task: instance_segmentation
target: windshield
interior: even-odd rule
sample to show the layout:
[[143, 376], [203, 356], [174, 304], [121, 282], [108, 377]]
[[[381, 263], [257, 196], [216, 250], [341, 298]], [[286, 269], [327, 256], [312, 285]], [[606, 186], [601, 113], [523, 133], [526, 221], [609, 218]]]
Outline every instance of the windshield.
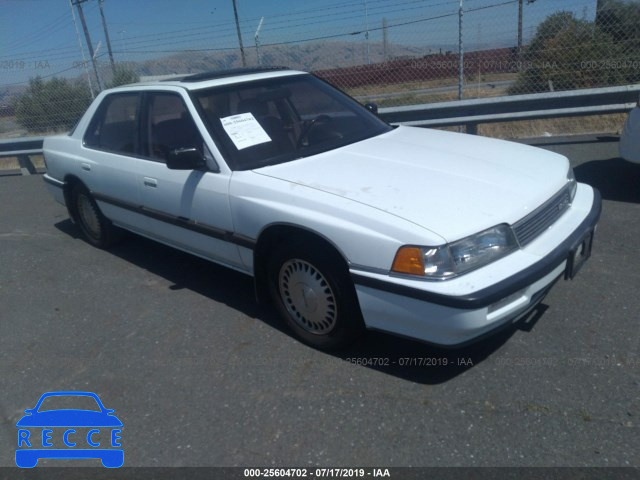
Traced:
[[304, 74], [237, 84], [193, 92], [195, 102], [212, 137], [230, 161], [230, 166], [235, 170], [246, 170], [289, 161], [330, 150], [387, 132], [391, 128], [351, 98], [311, 75]]

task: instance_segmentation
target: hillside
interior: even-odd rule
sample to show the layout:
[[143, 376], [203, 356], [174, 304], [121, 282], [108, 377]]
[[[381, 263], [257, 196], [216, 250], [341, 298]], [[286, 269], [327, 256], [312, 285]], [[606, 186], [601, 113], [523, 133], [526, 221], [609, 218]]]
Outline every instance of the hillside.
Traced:
[[[309, 71], [331, 68], [348, 67], [367, 64], [367, 49], [365, 43], [341, 42], [316, 42], [296, 45], [281, 45], [260, 47], [261, 65], [282, 65]], [[238, 49], [212, 52], [188, 51], [130, 65], [142, 76], [194, 73], [210, 70], [242, 67], [240, 53]], [[370, 63], [379, 63], [391, 58], [417, 57], [426, 54], [425, 49], [413, 46], [388, 45], [386, 59], [382, 43], [370, 43]], [[256, 46], [245, 48], [247, 65], [258, 65]]]

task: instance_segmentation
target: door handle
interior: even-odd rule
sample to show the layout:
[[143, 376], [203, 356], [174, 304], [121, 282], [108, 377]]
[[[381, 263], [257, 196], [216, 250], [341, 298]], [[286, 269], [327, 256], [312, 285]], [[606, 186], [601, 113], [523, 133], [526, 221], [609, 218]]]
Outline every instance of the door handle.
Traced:
[[90, 164], [86, 163], [81, 163], [81, 168], [86, 171], [90, 171], [91, 169], [91, 168]]
[[157, 187], [157, 179], [152, 178], [148, 177], [144, 177], [143, 180], [145, 186], [149, 187], [153, 187], [153, 188]]

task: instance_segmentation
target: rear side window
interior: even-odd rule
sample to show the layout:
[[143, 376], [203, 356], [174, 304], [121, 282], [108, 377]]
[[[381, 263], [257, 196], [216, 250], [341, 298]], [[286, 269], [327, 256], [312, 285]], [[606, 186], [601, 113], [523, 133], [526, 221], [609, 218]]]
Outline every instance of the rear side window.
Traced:
[[134, 154], [136, 149], [140, 94], [136, 93], [125, 93], [123, 94], [111, 94], [105, 98], [91, 121], [84, 138], [84, 146], [124, 154]]

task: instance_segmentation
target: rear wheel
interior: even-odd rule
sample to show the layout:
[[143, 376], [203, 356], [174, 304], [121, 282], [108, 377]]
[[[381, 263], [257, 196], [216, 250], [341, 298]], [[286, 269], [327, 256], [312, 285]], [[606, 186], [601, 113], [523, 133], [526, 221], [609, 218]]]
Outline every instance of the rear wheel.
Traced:
[[346, 346], [358, 337], [365, 329], [357, 301], [353, 284], [349, 277], [347, 268], [343, 261], [336, 255], [326, 253], [326, 249], [318, 248], [312, 245], [295, 245], [283, 245], [271, 256], [268, 269], [270, 293], [274, 304], [282, 317], [297, 336], [306, 343], [321, 349], [334, 349]]
[[102, 213], [88, 190], [82, 185], [79, 184], [73, 187], [71, 198], [72, 198], [72, 214], [84, 237], [91, 244], [100, 248], [106, 248], [118, 239], [120, 232]]

